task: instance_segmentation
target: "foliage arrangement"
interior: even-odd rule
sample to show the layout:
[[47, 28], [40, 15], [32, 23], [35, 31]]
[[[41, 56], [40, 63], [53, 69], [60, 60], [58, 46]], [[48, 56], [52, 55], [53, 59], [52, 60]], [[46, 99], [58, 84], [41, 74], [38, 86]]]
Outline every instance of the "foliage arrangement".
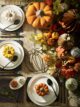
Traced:
[[32, 39], [35, 43], [40, 45], [43, 53], [42, 57], [44, 61], [45, 61], [48, 66], [48, 73], [55, 75], [56, 71], [58, 75], [66, 79], [73, 78], [75, 78], [79, 83], [80, 81], [80, 51], [79, 47], [80, 48], [79, 44], [80, 44], [79, 38], [80, 30], [79, 31], [80, 25], [80, 0], [44, 0], [44, 2], [50, 6], [52, 6], [51, 7], [53, 11], [53, 20], [52, 24], [47, 28], [49, 29], [43, 32], [38, 34], [34, 34], [32, 35]]

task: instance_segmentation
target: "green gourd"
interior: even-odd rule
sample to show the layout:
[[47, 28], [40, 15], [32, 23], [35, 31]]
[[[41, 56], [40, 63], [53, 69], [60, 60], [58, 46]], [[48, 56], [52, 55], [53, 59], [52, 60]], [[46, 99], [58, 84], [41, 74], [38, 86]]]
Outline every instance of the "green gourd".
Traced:
[[78, 85], [77, 80], [73, 78], [69, 78], [68, 80], [67, 78], [65, 85], [66, 89], [71, 90], [69, 91], [73, 91], [77, 89]]

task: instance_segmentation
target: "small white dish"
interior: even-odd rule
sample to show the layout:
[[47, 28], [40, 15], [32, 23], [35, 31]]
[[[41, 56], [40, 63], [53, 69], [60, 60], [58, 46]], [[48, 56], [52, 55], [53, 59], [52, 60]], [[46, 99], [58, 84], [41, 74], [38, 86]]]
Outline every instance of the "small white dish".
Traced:
[[[18, 76], [20, 77], [17, 77], [11, 80], [9, 84], [10, 89], [15, 90], [19, 89], [25, 84], [26, 80], [27, 79], [23, 76]], [[11, 85], [13, 81], [16, 81], [17, 82], [17, 86], [15, 87], [14, 87]]]

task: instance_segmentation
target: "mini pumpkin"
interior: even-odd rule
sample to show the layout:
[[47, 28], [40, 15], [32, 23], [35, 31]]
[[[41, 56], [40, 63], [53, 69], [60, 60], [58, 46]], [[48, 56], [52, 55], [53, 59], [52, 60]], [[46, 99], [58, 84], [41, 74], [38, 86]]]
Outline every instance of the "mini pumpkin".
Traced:
[[13, 47], [11, 46], [5, 46], [3, 50], [3, 56], [7, 58], [12, 59], [14, 57], [15, 51]]
[[63, 47], [67, 50], [70, 50], [74, 45], [74, 40], [73, 36], [66, 33], [65, 33], [61, 35], [60, 36], [58, 40], [58, 45]]
[[41, 84], [37, 84], [35, 87], [36, 93], [40, 96], [44, 96], [48, 94], [49, 90], [47, 85], [43, 83], [39, 83]]
[[66, 88], [67, 89], [73, 91], [77, 89], [78, 85], [77, 80], [73, 78], [69, 78], [69, 80], [68, 78], [65, 84]]
[[76, 24], [77, 24], [76, 20], [77, 16], [77, 10], [73, 9], [71, 9], [69, 10], [63, 14], [62, 20], [58, 22], [60, 23], [59, 24], [69, 33], [72, 32], [76, 30], [77, 26]]
[[70, 51], [72, 52], [70, 52], [72, 56], [76, 58], [80, 58], [80, 49], [77, 47], [74, 48]]
[[49, 24], [50, 24], [52, 17], [52, 11], [50, 6], [45, 4], [44, 2], [33, 2], [32, 4], [28, 6], [26, 13], [27, 22], [34, 27], [39, 28], [43, 28], [47, 26]]
[[4, 11], [1, 15], [1, 19], [2, 17], [5, 21], [12, 22], [16, 19], [16, 15], [15, 11], [11, 10], [8, 10]]

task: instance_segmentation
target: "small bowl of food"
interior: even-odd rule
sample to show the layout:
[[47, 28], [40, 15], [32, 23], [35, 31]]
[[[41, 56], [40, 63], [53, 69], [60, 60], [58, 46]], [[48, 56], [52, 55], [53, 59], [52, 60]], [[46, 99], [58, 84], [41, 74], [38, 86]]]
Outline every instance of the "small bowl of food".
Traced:
[[11, 80], [9, 84], [10, 89], [15, 90], [19, 89], [25, 84], [26, 80], [27, 79], [23, 76], [18, 76], [20, 77], [17, 77]]

